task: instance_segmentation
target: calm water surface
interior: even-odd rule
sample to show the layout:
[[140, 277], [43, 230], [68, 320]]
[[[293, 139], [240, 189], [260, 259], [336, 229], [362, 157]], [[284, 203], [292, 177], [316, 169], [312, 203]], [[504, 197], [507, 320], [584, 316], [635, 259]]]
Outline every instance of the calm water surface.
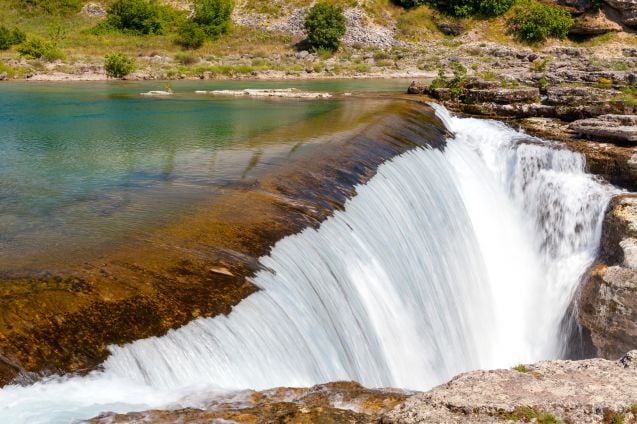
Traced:
[[225, 184], [245, 178], [248, 171], [254, 173], [274, 159], [276, 148], [271, 146], [265, 155], [261, 145], [293, 143], [297, 132], [309, 130], [302, 123], [310, 123], [318, 130], [324, 130], [348, 101], [341, 98], [317, 101], [216, 98], [192, 94], [197, 90], [285, 87], [334, 92], [403, 92], [407, 81], [344, 80], [340, 81], [270, 82], [174, 82], [170, 85], [177, 95], [171, 98], [149, 98], [138, 95], [145, 91], [164, 88], [164, 84], [155, 82], [133, 83], [76, 83], [72, 84], [22, 83], [0, 85], [0, 272], [12, 268], [28, 267], [46, 257], [82, 254], [88, 248], [132, 237], [143, 237], [150, 227], [179, 219], [193, 202], [211, 195]]

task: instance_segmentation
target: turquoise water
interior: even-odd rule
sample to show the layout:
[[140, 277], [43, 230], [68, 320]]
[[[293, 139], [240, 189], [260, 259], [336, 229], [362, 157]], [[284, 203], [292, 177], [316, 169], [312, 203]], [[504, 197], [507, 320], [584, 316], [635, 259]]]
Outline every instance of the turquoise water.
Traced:
[[[17, 257], [28, 267], [28, 257], [41, 262], [43, 256], [54, 256], [56, 252], [79, 253], [91, 243], [96, 246], [123, 237], [143, 237], [149, 223], [157, 225], [176, 219], [194, 202], [210, 194], [229, 182], [244, 178], [247, 165], [253, 173], [255, 163], [266, 163], [260, 143], [293, 143], [296, 125], [339, 112], [345, 100], [334, 99], [317, 101], [251, 99], [247, 98], [215, 98], [193, 94], [195, 90], [284, 87], [337, 92], [375, 91], [402, 92], [405, 86], [405, 81], [352, 81], [262, 82], [175, 82], [171, 84], [176, 95], [170, 98], [147, 98], [138, 93], [164, 88], [163, 83], [149, 82], [138, 83], [0, 84], [0, 271], [16, 265]], [[290, 128], [290, 133], [278, 140], [273, 134], [282, 128]]]

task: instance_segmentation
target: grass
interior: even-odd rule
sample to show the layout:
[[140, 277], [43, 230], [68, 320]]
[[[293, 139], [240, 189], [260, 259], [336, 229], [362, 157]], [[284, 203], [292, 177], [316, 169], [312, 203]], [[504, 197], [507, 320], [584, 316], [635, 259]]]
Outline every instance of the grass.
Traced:
[[444, 34], [439, 30], [434, 20], [434, 12], [429, 6], [421, 6], [406, 11], [400, 15], [397, 21], [397, 34], [400, 39], [411, 42], [418, 42], [444, 38]]
[[522, 373], [526, 373], [530, 371], [529, 370], [524, 364], [520, 364], [516, 366], [513, 369], [517, 371]]
[[501, 420], [510, 421], [515, 421], [530, 422], [534, 420], [539, 424], [560, 424], [563, 422], [551, 414], [539, 412], [533, 408], [526, 406], [518, 406], [512, 411], [506, 411], [500, 410], [492, 415]]

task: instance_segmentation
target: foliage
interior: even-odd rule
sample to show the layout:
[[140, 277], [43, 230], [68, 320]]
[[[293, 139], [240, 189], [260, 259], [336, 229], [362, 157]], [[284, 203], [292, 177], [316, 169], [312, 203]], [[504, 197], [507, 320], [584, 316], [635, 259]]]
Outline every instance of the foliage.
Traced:
[[520, 364], [516, 366], [513, 369], [519, 372], [524, 373], [528, 372], [529, 370], [524, 364]]
[[20, 0], [21, 6], [26, 9], [38, 9], [52, 15], [66, 15], [79, 12], [84, 2], [83, 0]]
[[169, 27], [173, 23], [177, 20], [178, 15], [176, 11], [170, 7], [161, 5], [154, 0], [117, 0], [108, 8], [107, 15], [107, 20], [101, 25], [101, 29], [114, 29], [120, 31], [138, 34], [163, 34]]
[[192, 20], [195, 24], [199, 25], [204, 32], [210, 37], [215, 38], [229, 30], [231, 22], [231, 16], [234, 6], [233, 0], [194, 0], [193, 7], [194, 12]]
[[513, 4], [514, 0], [450, 0], [444, 10], [451, 15], [462, 18], [477, 15], [485, 17], [493, 17], [501, 15], [508, 11]]
[[396, 3], [406, 8], [411, 8], [421, 6], [426, 4], [429, 2], [426, 0], [394, 0]]
[[178, 36], [177, 43], [187, 49], [197, 49], [202, 47], [207, 37], [207, 35], [200, 25], [190, 21], [188, 21], [181, 26], [179, 30]]
[[19, 44], [25, 41], [26, 37], [25, 33], [17, 28], [15, 28], [12, 30], [4, 26], [0, 25], [0, 50], [6, 50], [12, 47], [11, 46]]
[[134, 71], [136, 66], [134, 60], [123, 53], [114, 53], [105, 56], [105, 63], [104, 68], [107, 76], [115, 78], [122, 78]]
[[340, 44], [340, 39], [345, 35], [346, 29], [346, 20], [342, 8], [322, 1], [313, 6], [306, 17], [304, 26], [308, 35], [308, 39], [311, 46], [315, 49], [326, 49], [334, 51], [337, 50]]
[[557, 7], [543, 4], [535, 0], [530, 0], [516, 8], [514, 16], [511, 21], [513, 31], [520, 40], [525, 42], [534, 43], [543, 42], [547, 37], [565, 38], [573, 25], [573, 19], [567, 10]]
[[449, 79], [446, 76], [444, 67], [439, 67], [438, 72], [438, 77], [433, 80], [430, 84], [429, 89], [442, 88], [446, 88], [450, 89], [452, 94], [456, 96], [459, 95], [466, 79], [467, 73], [467, 69], [460, 63], [455, 61], [450, 63], [449, 67], [450, 67], [453, 73], [453, 78]]
[[180, 64], [185, 65], [191, 65], [196, 63], [200, 60], [198, 58], [190, 53], [184, 52], [180, 52], [175, 55], [175, 60], [179, 62]]
[[56, 60], [63, 59], [64, 56], [60, 49], [50, 42], [39, 38], [32, 38], [22, 43], [17, 50], [22, 56], [31, 59], [40, 59], [52, 62]]

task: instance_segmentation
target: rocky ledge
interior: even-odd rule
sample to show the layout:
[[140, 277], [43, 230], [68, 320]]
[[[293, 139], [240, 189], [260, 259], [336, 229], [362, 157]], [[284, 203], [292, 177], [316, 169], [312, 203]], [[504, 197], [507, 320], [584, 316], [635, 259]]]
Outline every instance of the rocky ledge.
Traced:
[[618, 361], [595, 359], [580, 361], [545, 361], [530, 365], [520, 365], [512, 369], [470, 372], [457, 376], [449, 382], [424, 393], [416, 393], [391, 389], [371, 390], [352, 382], [327, 383], [309, 388], [279, 388], [260, 392], [248, 391], [210, 400], [200, 409], [191, 408], [169, 411], [149, 411], [125, 414], [105, 413], [89, 421], [94, 424], [151, 422], [156, 423], [234, 422], [239, 423], [377, 423], [385, 424], [412, 423], [495, 423], [499, 422], [576, 423], [637, 423], [637, 351], [631, 351]]
[[579, 322], [590, 331], [593, 343], [597, 349], [597, 354], [607, 358], [616, 358], [625, 350], [637, 347], [637, 195], [628, 194], [615, 197], [610, 204], [603, 223], [603, 230], [599, 258], [583, 283], [578, 301], [578, 314]]

